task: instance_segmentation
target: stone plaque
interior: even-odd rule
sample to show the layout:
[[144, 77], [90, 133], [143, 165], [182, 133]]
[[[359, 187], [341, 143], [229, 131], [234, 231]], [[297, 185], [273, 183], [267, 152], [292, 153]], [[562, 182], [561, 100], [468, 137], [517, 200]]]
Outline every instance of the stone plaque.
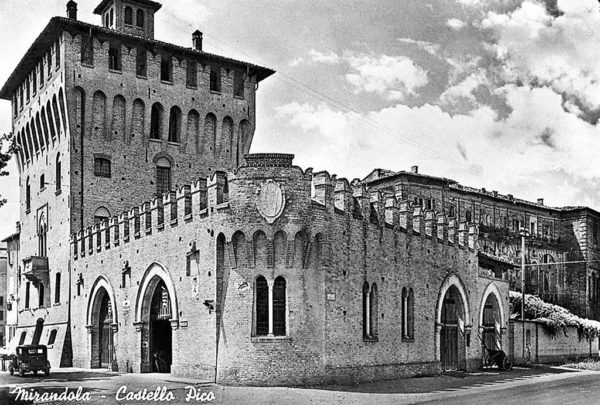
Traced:
[[188, 326], [188, 321], [184, 321], [180, 320], [179, 322], [179, 326], [182, 328], [187, 328]]
[[256, 204], [256, 207], [260, 215], [270, 224], [274, 222], [283, 212], [285, 205], [285, 192], [281, 185], [270, 179], [263, 183], [258, 192], [258, 196]]

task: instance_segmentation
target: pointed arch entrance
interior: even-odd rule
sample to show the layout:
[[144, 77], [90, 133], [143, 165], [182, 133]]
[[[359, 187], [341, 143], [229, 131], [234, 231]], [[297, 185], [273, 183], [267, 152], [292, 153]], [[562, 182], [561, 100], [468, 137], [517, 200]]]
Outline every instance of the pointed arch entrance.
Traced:
[[[505, 320], [500, 290], [494, 283], [490, 283], [486, 288], [483, 295], [479, 314], [480, 324], [479, 325], [482, 337], [482, 344], [489, 349], [502, 350], [502, 333], [505, 328], [504, 324]], [[484, 356], [484, 365], [486, 362], [487, 351], [482, 348]]]
[[443, 371], [462, 370], [466, 369], [466, 346], [467, 334], [470, 333], [470, 315], [469, 306], [464, 287], [460, 279], [455, 275], [450, 275], [443, 283], [439, 294], [437, 310], [437, 317], [436, 340], [439, 344], [439, 349], [438, 356]]
[[116, 370], [116, 355], [115, 348], [117, 328], [117, 321], [114, 292], [108, 281], [104, 277], [100, 277], [95, 282], [93, 286], [88, 305], [87, 324], [88, 331], [91, 335], [90, 344], [90, 351], [91, 355], [90, 364], [91, 368], [104, 368]]
[[177, 302], [173, 283], [169, 275], [163, 267], [155, 263], [148, 268], [142, 280], [136, 303], [136, 326], [141, 333], [141, 363], [140, 368], [141, 372], [151, 372], [170, 373], [173, 356], [173, 327], [178, 324]]

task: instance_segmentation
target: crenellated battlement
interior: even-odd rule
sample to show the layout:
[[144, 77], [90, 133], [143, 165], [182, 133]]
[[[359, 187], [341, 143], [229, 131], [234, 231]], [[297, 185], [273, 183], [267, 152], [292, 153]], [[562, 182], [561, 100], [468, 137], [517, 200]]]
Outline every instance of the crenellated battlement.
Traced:
[[[236, 215], [231, 206], [244, 207], [257, 191], [254, 187], [264, 179], [256, 177], [259, 169], [277, 170], [282, 178], [290, 180], [281, 184], [284, 188], [309, 191], [311, 187], [298, 187], [292, 181], [313, 182], [314, 197], [301, 192], [298, 200], [294, 202], [296, 209], [308, 206], [317, 211], [331, 211], [327, 215], [348, 215], [352, 221], [368, 222], [370, 225], [415, 237], [472, 250], [478, 249], [478, 227], [474, 224], [459, 221], [455, 218], [447, 218], [443, 213], [428, 210], [407, 200], [399, 200], [391, 193], [377, 190], [371, 191], [359, 182], [340, 178], [325, 171], [313, 173], [311, 169], [304, 171], [301, 176], [291, 176], [299, 168], [288, 165], [286, 159], [274, 159], [273, 155], [263, 155], [269, 162], [260, 162], [261, 158], [254, 155], [247, 155], [249, 164], [232, 173], [217, 171], [205, 178], [199, 178], [191, 184], [181, 186], [177, 190], [163, 194], [72, 235], [72, 252], [75, 259], [130, 242], [136, 239], [147, 237], [162, 231], [167, 227], [173, 228], [218, 214]], [[230, 189], [235, 190], [234, 196], [230, 196]]]

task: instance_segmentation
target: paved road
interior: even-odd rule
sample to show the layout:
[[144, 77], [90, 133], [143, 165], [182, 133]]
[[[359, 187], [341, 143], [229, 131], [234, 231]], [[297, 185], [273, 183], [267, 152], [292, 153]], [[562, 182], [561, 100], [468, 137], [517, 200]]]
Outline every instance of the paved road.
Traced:
[[[113, 404], [201, 403], [220, 404], [402, 404], [420, 403], [469, 404], [585, 404], [600, 404], [600, 372], [580, 372], [556, 368], [520, 368], [508, 373], [485, 373], [463, 374], [386, 381], [349, 386], [338, 386], [303, 388], [227, 387], [211, 384], [199, 384], [194, 380], [177, 378], [159, 374], [122, 374], [93, 370], [68, 369], [54, 370], [49, 378], [38, 376], [17, 377], [0, 372], [0, 405], [7, 403], [7, 393], [21, 389], [25, 394], [63, 393], [67, 387], [72, 397], [71, 401], [35, 401], [36, 403]], [[186, 397], [195, 390], [196, 395], [186, 403]], [[145, 401], [131, 395], [142, 395], [146, 389]], [[73, 398], [80, 387], [80, 397]], [[151, 398], [149, 393], [156, 393], [157, 397]]]

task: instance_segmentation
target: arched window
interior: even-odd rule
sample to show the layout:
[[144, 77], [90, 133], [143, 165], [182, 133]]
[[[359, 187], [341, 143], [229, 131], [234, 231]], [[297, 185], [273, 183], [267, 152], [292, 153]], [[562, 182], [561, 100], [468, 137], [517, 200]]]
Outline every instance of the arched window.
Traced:
[[[27, 332], [25, 331], [23, 331], [20, 336], [19, 343], [19, 345], [23, 345], [25, 341]], [[28, 307], [29, 306], [25, 307], [28, 308]]]
[[100, 207], [95, 210], [94, 215], [94, 223], [99, 223], [103, 221], [108, 220], [110, 217], [110, 213], [107, 208], [103, 207]]
[[406, 340], [414, 340], [414, 297], [412, 288], [408, 289], [405, 286], [402, 291], [402, 338]]
[[368, 339], [375, 339], [377, 335], [377, 308], [378, 304], [377, 287], [374, 282], [370, 287], [366, 280], [363, 285], [363, 338]]
[[61, 188], [61, 166], [60, 153], [58, 153], [56, 159], [55, 175], [56, 191], [59, 191]]
[[160, 135], [162, 126], [162, 113], [163, 109], [161, 103], [155, 103], [152, 105], [151, 112], [150, 135], [150, 139], [160, 139]]
[[372, 339], [377, 337], [378, 313], [378, 290], [377, 286], [374, 282], [371, 286], [369, 297], [370, 305], [370, 314], [369, 312], [370, 320], [369, 324], [370, 328], [369, 335]]
[[127, 25], [132, 25], [133, 23], [133, 11], [131, 7], [127, 6], [126, 6], [124, 10], [124, 23]]
[[55, 298], [54, 302], [56, 303], [60, 303], [60, 299], [61, 277], [61, 273], [56, 273], [55, 278]]
[[170, 142], [176, 142], [176, 143], [180, 142], [181, 119], [182, 113], [178, 106], [173, 106], [170, 111], [169, 125], [168, 140]]
[[286, 336], [286, 280], [281, 275], [275, 279], [273, 290], [273, 334], [276, 336]]
[[27, 177], [26, 184], [25, 197], [26, 207], [26, 211], [29, 212], [31, 208], [31, 192], [30, 179], [31, 178]]
[[144, 27], [144, 11], [140, 9], [138, 9], [136, 13], [136, 25], [137, 27], [142, 28]]
[[264, 336], [268, 335], [269, 325], [268, 306], [269, 308], [268, 295], [268, 285], [266, 280], [263, 276], [259, 276], [255, 282], [255, 320], [256, 318], [255, 327], [255, 334], [258, 336]]
[[370, 337], [370, 312], [369, 289], [369, 284], [365, 281], [363, 284], [362, 294], [363, 316], [363, 337], [365, 338]]
[[171, 190], [171, 164], [168, 159], [162, 157], [157, 160], [156, 167], [156, 175], [157, 195], [161, 195]]

